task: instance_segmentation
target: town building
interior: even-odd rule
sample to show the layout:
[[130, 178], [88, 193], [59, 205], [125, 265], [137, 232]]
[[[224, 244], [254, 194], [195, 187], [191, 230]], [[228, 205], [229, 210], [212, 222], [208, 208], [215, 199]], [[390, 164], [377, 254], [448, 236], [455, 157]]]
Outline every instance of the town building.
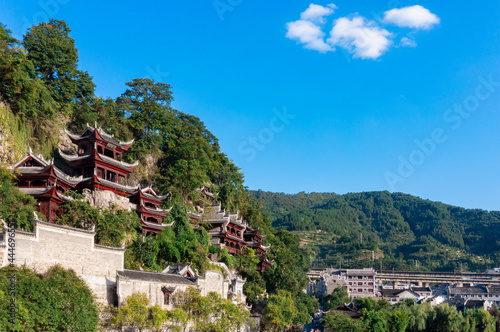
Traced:
[[329, 268], [321, 272], [319, 280], [317, 280], [316, 285], [316, 294], [318, 297], [322, 297], [332, 293], [337, 287], [346, 287], [347, 283], [346, 275], [345, 270], [343, 271], [339, 269], [333, 269]]
[[487, 305], [500, 305], [500, 287], [474, 286], [469, 287], [448, 287], [447, 290], [448, 298], [450, 299], [457, 298], [462, 299], [465, 305], [468, 300], [484, 301], [488, 301]]
[[346, 275], [348, 292], [351, 298], [354, 299], [361, 297], [376, 297], [376, 291], [375, 280], [376, 272], [371, 268], [365, 268], [363, 269], [350, 269], [346, 270]]
[[411, 289], [411, 290], [417, 294], [418, 294], [419, 298], [427, 298], [431, 296], [432, 296], [432, 291], [430, 287], [418, 287], [414, 286], [409, 288]]
[[416, 301], [420, 298], [419, 294], [418, 294], [413, 291], [409, 289], [381, 289], [380, 292], [380, 296], [383, 298], [388, 300], [391, 304], [395, 304], [399, 302], [405, 301], [408, 299], [413, 300], [411, 301]]

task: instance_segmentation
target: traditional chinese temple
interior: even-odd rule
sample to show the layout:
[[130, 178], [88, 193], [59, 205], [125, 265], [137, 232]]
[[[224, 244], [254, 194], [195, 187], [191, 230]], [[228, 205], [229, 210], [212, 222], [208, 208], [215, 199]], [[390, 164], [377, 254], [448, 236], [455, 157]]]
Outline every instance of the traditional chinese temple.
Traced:
[[[264, 246], [263, 243], [265, 237], [261, 235], [243, 220], [238, 217], [239, 212], [227, 212], [221, 208], [220, 202], [204, 208], [204, 212], [199, 214], [193, 213], [189, 213], [190, 220], [198, 222], [211, 224], [211, 228], [208, 232], [211, 236], [211, 244], [215, 245], [221, 248], [225, 246], [230, 254], [242, 254], [245, 247], [249, 247], [255, 250], [256, 255], [261, 259], [258, 268], [262, 273], [266, 268], [270, 268], [274, 262], [268, 260], [266, 255], [271, 246]], [[208, 192], [208, 188], [205, 184], [204, 187], [198, 190], [200, 193], [205, 194], [213, 204], [213, 201], [216, 196]]]
[[[143, 234], [157, 233], [173, 224], [162, 223], [171, 209], [162, 209], [161, 204], [168, 196], [158, 195], [151, 186], [145, 188], [128, 186], [128, 176], [138, 166], [138, 162], [128, 163], [123, 161], [124, 155], [134, 141], [121, 142], [112, 135], [106, 133], [100, 128], [88, 126], [80, 135], [65, 132], [77, 148], [77, 153], [73, 155], [67, 154], [59, 149], [59, 154], [69, 170], [71, 174], [67, 174], [54, 165], [54, 160], [48, 161], [44, 159], [42, 155], [36, 155], [30, 150], [26, 157], [12, 167], [17, 173], [18, 185], [21, 191], [31, 195], [37, 200], [37, 211], [45, 215], [49, 222], [55, 222], [58, 216], [65, 212], [59, 206], [72, 199], [64, 194], [68, 190], [75, 190], [81, 192], [87, 190], [91, 192], [102, 191], [108, 191], [126, 199], [136, 210], [141, 220], [143, 230]], [[226, 247], [230, 254], [241, 254], [244, 247], [252, 247], [260, 258], [259, 270], [263, 271], [273, 264], [267, 260], [267, 252], [271, 246], [263, 246], [264, 237], [238, 217], [238, 212], [227, 212], [221, 209], [221, 205], [215, 203], [216, 195], [210, 192], [210, 187], [206, 184], [197, 191], [204, 198], [203, 207], [198, 214], [190, 212], [189, 217], [194, 222], [210, 224], [211, 243], [220, 247]]]
[[100, 128], [94, 128], [88, 126], [81, 135], [77, 135], [66, 132], [70, 139], [77, 147], [77, 155], [68, 155], [59, 150], [60, 155], [64, 161], [72, 170], [74, 176], [82, 176], [88, 180], [79, 183], [79, 189], [87, 188], [93, 190], [97, 189], [104, 190], [109, 190], [119, 195], [128, 196], [134, 192], [138, 188], [128, 187], [128, 176], [138, 165], [137, 161], [131, 164], [122, 161], [123, 154], [127, 151], [133, 142], [133, 140], [128, 142], [121, 142], [114, 138], [114, 136], [106, 133]]
[[163, 220], [171, 209], [160, 209], [161, 203], [168, 197], [159, 195], [150, 187], [142, 189], [138, 189], [129, 196], [131, 202], [137, 204], [137, 211], [141, 219], [144, 234], [161, 232], [166, 227], [170, 227], [174, 223], [168, 224], [163, 222]]
[[72, 199], [63, 194], [68, 190], [74, 190], [79, 183], [84, 180], [83, 177], [73, 177], [66, 174], [56, 167], [53, 160], [48, 161], [44, 159], [42, 155], [35, 155], [30, 148], [28, 154], [11, 168], [17, 171], [18, 181], [18, 186], [21, 191], [34, 197], [37, 201], [36, 211], [45, 215], [50, 222], [53, 222], [60, 214], [64, 212], [59, 209], [60, 205]]

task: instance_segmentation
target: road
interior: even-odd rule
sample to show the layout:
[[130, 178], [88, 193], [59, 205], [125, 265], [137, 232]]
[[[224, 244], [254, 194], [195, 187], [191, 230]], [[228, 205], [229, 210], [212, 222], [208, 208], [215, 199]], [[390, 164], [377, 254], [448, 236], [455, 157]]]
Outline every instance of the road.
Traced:
[[324, 328], [322, 324], [321, 323], [322, 316], [321, 311], [323, 310], [323, 306], [324, 305], [320, 304], [320, 307], [315, 316], [312, 322], [308, 324], [304, 325], [303, 330], [305, 332], [309, 332], [318, 330], [322, 332], [324, 331]]

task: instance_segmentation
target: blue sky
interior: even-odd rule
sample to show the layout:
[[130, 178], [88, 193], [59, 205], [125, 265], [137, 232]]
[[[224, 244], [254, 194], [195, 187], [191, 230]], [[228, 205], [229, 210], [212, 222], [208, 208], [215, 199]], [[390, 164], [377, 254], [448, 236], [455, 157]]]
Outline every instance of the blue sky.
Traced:
[[135, 0], [110, 4], [99, 1], [54, 0], [13, 2], [0, 0], [0, 20], [20, 39], [30, 25], [49, 18], [64, 19], [70, 27], [79, 52], [81, 69], [89, 71], [97, 85], [97, 96], [116, 97], [125, 91], [125, 81], [148, 76], [172, 85], [175, 99], [173, 106], [181, 111], [198, 116], [219, 139], [223, 150], [243, 170], [248, 188], [290, 193], [302, 191], [340, 193], [381, 190], [402, 192], [463, 207], [500, 210], [500, 65], [500, 2], [495, 0], [472, 3], [468, 1], [352, 1], [316, 2], [298, 0], [273, 2], [240, 0], [195, 1], [159, 1], [139, 6]]

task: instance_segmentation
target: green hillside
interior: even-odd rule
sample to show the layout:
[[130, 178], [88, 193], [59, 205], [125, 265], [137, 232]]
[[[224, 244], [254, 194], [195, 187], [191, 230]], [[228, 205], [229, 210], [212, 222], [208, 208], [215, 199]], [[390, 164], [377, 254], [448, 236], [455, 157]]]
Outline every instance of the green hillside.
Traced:
[[[77, 192], [66, 191], [65, 195], [75, 198], [61, 207], [68, 211], [54, 221], [59, 224], [95, 230], [97, 244], [112, 246], [125, 246], [125, 268], [160, 271], [168, 265], [178, 262], [189, 263], [201, 273], [208, 269], [218, 268], [211, 261], [220, 260], [246, 278], [244, 291], [248, 302], [263, 313], [265, 324], [276, 326], [298, 326], [308, 322], [318, 305], [313, 298], [301, 292], [308, 282], [306, 273], [311, 266], [299, 247], [299, 240], [288, 231], [272, 229], [269, 219], [260, 209], [258, 202], [248, 196], [243, 173], [221, 149], [218, 140], [199, 118], [172, 107], [173, 89], [169, 84], [146, 78], [136, 78], [124, 83], [122, 95], [115, 99], [95, 95], [95, 85], [90, 74], [80, 69], [75, 41], [70, 35], [71, 30], [64, 21], [52, 19], [30, 27], [21, 41], [12, 38], [12, 32], [0, 21], [0, 218], [20, 229], [32, 232], [35, 204], [33, 197], [22, 193], [16, 186], [16, 176], [5, 167], [12, 165], [28, 152], [28, 148], [48, 159], [54, 158], [56, 166], [65, 167], [57, 150], [72, 150], [63, 129], [80, 134], [89, 123], [99, 126], [119, 140], [128, 141], [133, 139], [134, 143], [123, 158], [127, 162], [138, 160], [139, 165], [129, 179], [128, 185], [152, 185], [157, 192], [168, 197], [163, 204], [163, 208], [172, 208], [165, 221], [174, 225], [157, 234], [143, 236], [137, 213], [114, 209], [98, 209], [92, 206]], [[231, 257], [227, 251], [210, 244], [210, 236], [205, 228], [210, 226], [191, 222], [186, 213], [206, 204], [197, 189], [207, 183], [211, 185], [211, 191], [217, 193], [215, 200], [227, 211], [238, 211], [242, 218], [266, 237], [263, 245], [272, 245], [266, 256], [275, 263], [262, 274], [256, 269], [260, 259], [252, 248], [245, 248], [244, 253]], [[284, 321], [275, 321], [276, 304], [284, 300], [289, 311]], [[0, 278], [0, 288], [7, 281]], [[0, 311], [0, 321], [5, 318]]]
[[500, 212], [475, 209], [467, 209], [432, 201], [401, 193], [376, 192], [351, 193], [344, 195], [325, 193], [299, 193], [293, 195], [259, 191], [251, 191], [250, 195], [261, 201], [271, 218], [274, 227], [295, 232], [301, 239], [302, 246], [310, 255], [315, 265], [322, 266], [373, 266], [379, 268], [413, 269], [420, 268], [434, 270], [457, 270], [462, 269], [480, 270], [500, 264]]

